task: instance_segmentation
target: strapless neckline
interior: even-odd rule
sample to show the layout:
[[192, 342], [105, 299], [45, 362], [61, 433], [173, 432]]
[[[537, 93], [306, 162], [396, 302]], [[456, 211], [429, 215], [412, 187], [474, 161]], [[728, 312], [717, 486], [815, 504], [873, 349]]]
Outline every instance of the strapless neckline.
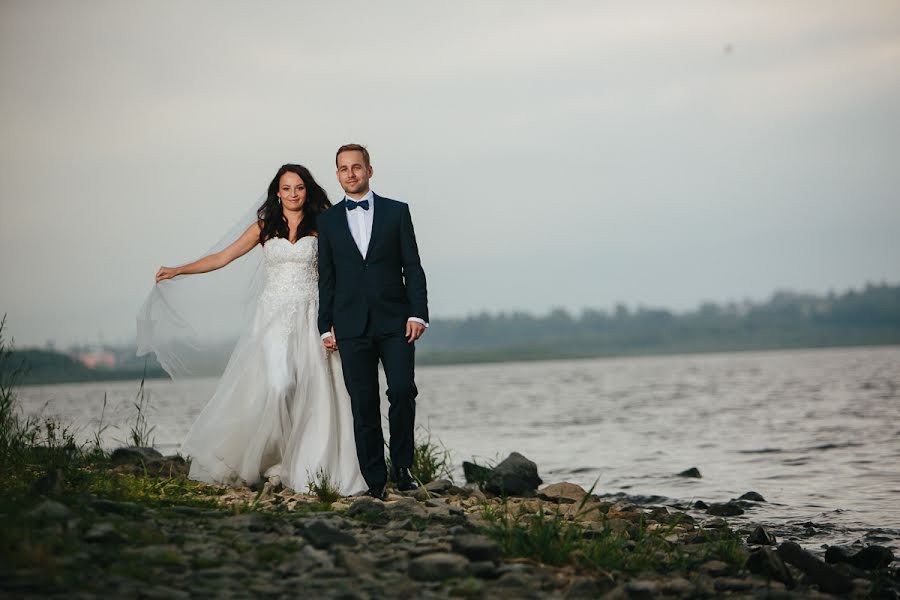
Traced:
[[315, 236], [309, 235], [308, 236], [304, 236], [299, 239], [295, 242], [291, 242], [286, 238], [278, 237], [274, 237], [267, 240], [266, 243], [270, 243], [277, 240], [281, 240], [285, 242], [289, 245], [293, 247], [298, 245], [302, 240], [307, 239], [317, 239]]

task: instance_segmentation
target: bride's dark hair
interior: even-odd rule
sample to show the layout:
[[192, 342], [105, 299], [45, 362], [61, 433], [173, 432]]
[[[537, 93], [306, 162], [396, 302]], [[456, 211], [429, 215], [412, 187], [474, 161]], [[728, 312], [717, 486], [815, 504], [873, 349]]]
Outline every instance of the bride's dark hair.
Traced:
[[299, 176], [305, 184], [307, 193], [305, 202], [303, 206], [303, 219], [298, 226], [295, 241], [316, 231], [316, 225], [317, 217], [331, 206], [325, 190], [317, 183], [308, 169], [302, 165], [292, 164], [284, 164], [278, 171], [268, 187], [266, 199], [257, 212], [258, 219], [262, 221], [259, 240], [261, 244], [270, 239], [276, 237], [290, 238], [290, 232], [277, 195], [279, 189], [281, 177], [286, 173], [290, 172]]

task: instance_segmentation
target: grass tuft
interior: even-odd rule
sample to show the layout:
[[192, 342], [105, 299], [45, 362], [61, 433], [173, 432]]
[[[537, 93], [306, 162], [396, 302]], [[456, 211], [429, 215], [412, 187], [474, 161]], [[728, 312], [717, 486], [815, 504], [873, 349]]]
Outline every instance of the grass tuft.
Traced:
[[138, 447], [153, 447], [154, 441], [152, 434], [155, 429], [155, 425], [151, 426], [148, 423], [146, 414], [149, 409], [149, 394], [145, 394], [145, 389], [146, 369], [147, 365], [145, 359], [144, 371], [136, 397], [133, 405], [136, 411], [135, 422], [131, 428], [129, 437], [132, 445]]
[[308, 482], [308, 489], [310, 493], [316, 496], [321, 503], [326, 504], [330, 504], [338, 500], [342, 497], [339, 486], [339, 482], [332, 480], [330, 475], [325, 469], [320, 467], [314, 475], [310, 475]]
[[[411, 474], [421, 486], [441, 478], [452, 479], [451, 472], [451, 462], [450, 453], [440, 441], [434, 441], [430, 430], [420, 426], [419, 430], [425, 432], [425, 437], [415, 439], [413, 453], [413, 463], [410, 469]], [[388, 472], [392, 472], [392, 464], [389, 456], [386, 460]]]

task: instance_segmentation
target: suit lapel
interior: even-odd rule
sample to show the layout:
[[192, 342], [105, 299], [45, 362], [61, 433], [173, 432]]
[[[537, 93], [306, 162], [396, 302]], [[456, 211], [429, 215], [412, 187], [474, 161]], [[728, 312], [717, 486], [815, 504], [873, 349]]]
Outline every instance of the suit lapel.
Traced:
[[[362, 260], [363, 258], [355, 241], [351, 232], [347, 215], [346, 204], [346, 200], [343, 200], [335, 205], [334, 209], [339, 213], [336, 216], [340, 222], [337, 226], [343, 238], [345, 238], [345, 242], [350, 244], [358, 257]], [[374, 223], [373, 225], [373, 235], [374, 233]]]
[[387, 219], [387, 215], [383, 214], [387, 210], [387, 206], [380, 197], [373, 193], [373, 205], [374, 215], [372, 229], [367, 250], [367, 257], [371, 256], [371, 252], [375, 248], [380, 234]]

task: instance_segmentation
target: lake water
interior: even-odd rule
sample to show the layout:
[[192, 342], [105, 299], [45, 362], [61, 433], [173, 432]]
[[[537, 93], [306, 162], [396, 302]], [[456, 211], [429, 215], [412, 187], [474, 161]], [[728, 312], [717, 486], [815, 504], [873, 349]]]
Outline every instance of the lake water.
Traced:
[[[462, 481], [461, 461], [495, 462], [515, 450], [536, 462], [544, 482], [573, 481], [602, 494], [625, 494], [638, 501], [654, 494], [666, 498], [655, 502], [726, 501], [752, 489], [768, 500], [734, 520], [745, 524], [763, 523], [773, 528], [779, 539], [794, 539], [814, 551], [826, 544], [876, 543], [900, 548], [900, 347], [886, 347], [533, 362], [419, 368], [416, 373], [419, 390], [417, 422], [450, 451], [456, 481]], [[18, 395], [28, 413], [54, 415], [75, 426], [83, 439], [92, 438], [99, 425], [104, 394], [107, 398], [105, 439], [109, 447], [126, 438], [133, 420], [138, 381], [23, 387]], [[177, 381], [147, 381], [146, 390], [156, 445], [164, 451], [174, 451], [216, 386], [215, 378]], [[691, 466], [700, 469], [702, 479], [685, 478], [675, 475]]]

